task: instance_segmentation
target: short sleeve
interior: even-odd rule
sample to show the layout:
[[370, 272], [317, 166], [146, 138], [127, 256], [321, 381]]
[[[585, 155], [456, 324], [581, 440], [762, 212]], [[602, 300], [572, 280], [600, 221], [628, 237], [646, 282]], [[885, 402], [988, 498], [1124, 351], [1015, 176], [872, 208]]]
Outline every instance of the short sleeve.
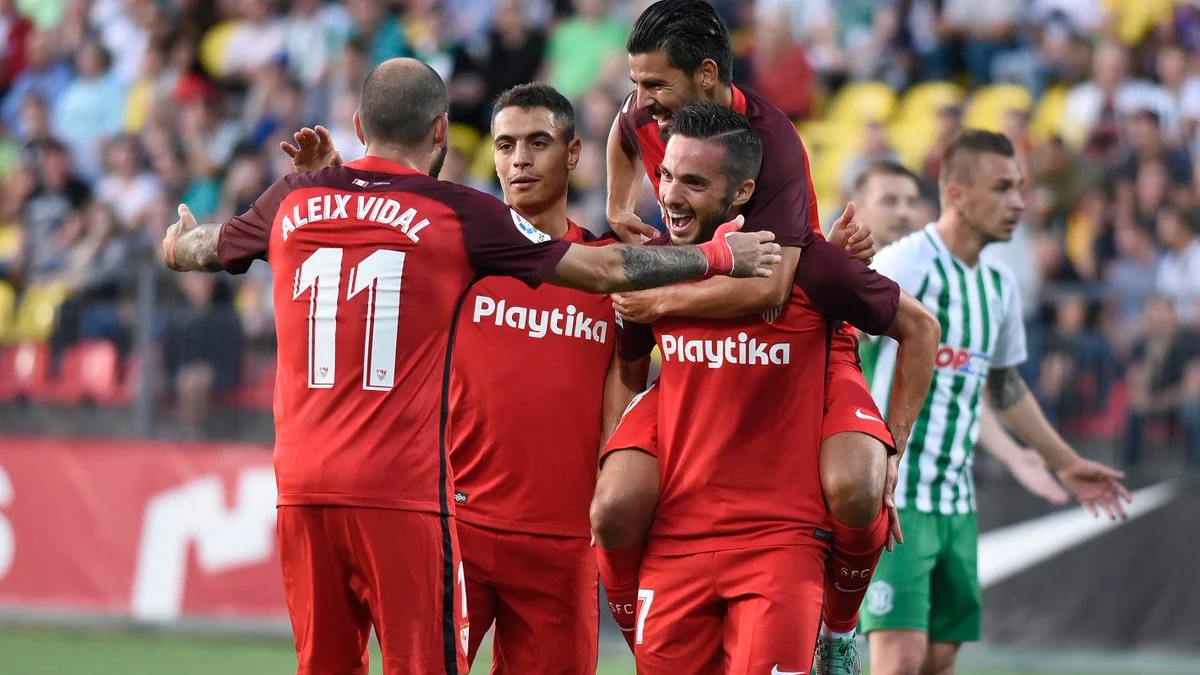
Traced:
[[655, 339], [651, 326], [623, 320], [618, 317], [617, 322], [618, 329], [617, 334], [617, 353], [620, 359], [627, 362], [637, 361], [651, 354], [655, 346]]
[[256, 259], [266, 259], [269, 246], [271, 228], [280, 205], [290, 190], [290, 180], [285, 176], [274, 183], [257, 199], [246, 212], [227, 221], [222, 226], [218, 237], [217, 250], [219, 261], [223, 269], [233, 274], [244, 274]]
[[846, 321], [860, 330], [873, 335], [882, 335], [892, 326], [898, 310], [900, 293], [899, 286], [893, 281], [871, 269], [842, 249], [823, 241], [817, 241], [805, 249], [797, 267], [796, 282], [816, 308], [829, 319]]
[[914, 296], [918, 294], [927, 274], [928, 266], [925, 262], [921, 239], [924, 235], [918, 232], [882, 249], [876, 255], [870, 267], [880, 274], [894, 281], [906, 292]]
[[458, 214], [469, 261], [476, 273], [485, 276], [512, 276], [535, 288], [551, 276], [558, 263], [572, 244], [566, 240], [556, 239], [542, 232], [502, 202], [489, 195], [467, 188], [460, 188], [452, 206]]
[[633, 99], [635, 94], [631, 93], [625, 100], [618, 114], [617, 120], [618, 124], [619, 138], [622, 150], [630, 157], [637, 157], [640, 153], [639, 146], [636, 136], [636, 132], [630, 111], [634, 103]]
[[994, 352], [991, 359], [991, 368], [996, 369], [1013, 367], [1024, 363], [1027, 357], [1026, 339], [1024, 327], [1024, 319], [1020, 297], [1015, 285], [1010, 276], [1008, 286], [1007, 299], [1005, 300], [999, 333]]
[[754, 195], [744, 210], [745, 218], [744, 231], [769, 231], [775, 234], [775, 240], [779, 245], [804, 247], [819, 237], [813, 233], [819, 224], [816, 198], [810, 175], [808, 158], [803, 144], [790, 122], [782, 114], [772, 110], [764, 114], [762, 118], [753, 120], [766, 148]]

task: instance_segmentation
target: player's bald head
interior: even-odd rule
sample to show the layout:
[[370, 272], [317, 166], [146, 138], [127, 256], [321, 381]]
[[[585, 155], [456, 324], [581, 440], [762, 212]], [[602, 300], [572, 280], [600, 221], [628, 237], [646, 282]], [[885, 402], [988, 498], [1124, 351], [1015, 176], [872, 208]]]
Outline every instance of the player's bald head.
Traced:
[[438, 117], [448, 112], [448, 94], [446, 84], [434, 69], [417, 59], [395, 58], [384, 61], [371, 70], [364, 82], [360, 99], [359, 114], [363, 134], [369, 142], [412, 148], [420, 147], [429, 135]]

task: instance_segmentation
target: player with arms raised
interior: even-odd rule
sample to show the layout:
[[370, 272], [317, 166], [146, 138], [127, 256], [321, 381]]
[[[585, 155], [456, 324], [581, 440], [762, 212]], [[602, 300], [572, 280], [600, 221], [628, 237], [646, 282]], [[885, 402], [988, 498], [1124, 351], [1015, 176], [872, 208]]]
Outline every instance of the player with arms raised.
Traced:
[[550, 237], [498, 200], [468, 188], [435, 180], [447, 148], [447, 89], [435, 71], [417, 60], [393, 59], [376, 66], [365, 81], [354, 128], [367, 149], [364, 159], [316, 172], [292, 174], [276, 182], [244, 214], [222, 224], [197, 225], [184, 205], [163, 241], [164, 256], [171, 269], [245, 272], [256, 258], [270, 261], [274, 282], [279, 364], [275, 403], [278, 530], [284, 584], [302, 674], [325, 675], [367, 672], [367, 638], [373, 625], [382, 647], [385, 674], [465, 672], [466, 614], [456, 540], [446, 440], [454, 320], [468, 287], [483, 275], [510, 275], [535, 286], [544, 281], [600, 293], [701, 277], [708, 273], [766, 274], [778, 259], [766, 233], [734, 233], [711, 246], [667, 251], [621, 246], [589, 247]]
[[[633, 448], [660, 457], [662, 490], [641, 571], [634, 634], [639, 673], [728, 673], [805, 672], [811, 665], [821, 617], [829, 525], [818, 472], [820, 435], [829, 356], [842, 318], [871, 331], [896, 335], [907, 347], [902, 375], [922, 385], [932, 372], [937, 336], [936, 321], [919, 303], [833, 245], [818, 241], [809, 245], [788, 302], [773, 315], [720, 319], [664, 317], [654, 322], [652, 341], [624, 340], [628, 356], [641, 356], [656, 342], [664, 355], [659, 382], [631, 406], [606, 450], [614, 453]], [[745, 117], [725, 106], [696, 102], [678, 110], [670, 123], [671, 136], [661, 167], [663, 205], [676, 227], [648, 245], [683, 245], [710, 237], [713, 227], [752, 199], [762, 157], [761, 141]], [[922, 387], [897, 405], [918, 407], [925, 394]]]
[[[978, 530], [971, 466], [985, 398], [1002, 420], [1041, 455], [1068, 488], [1094, 515], [1099, 507], [1115, 518], [1124, 514], [1120, 501], [1130, 496], [1118, 481], [1122, 473], [1078, 456], [1050, 426], [1016, 369], [1027, 358], [1020, 301], [1013, 273], [983, 250], [990, 243], [1009, 240], [1023, 212], [1022, 177], [1011, 142], [1001, 134], [968, 129], [946, 148], [939, 183], [943, 211], [938, 221], [882, 250], [873, 265], [923, 302], [940, 320], [942, 340], [930, 391], [912, 431], [909, 450], [900, 467], [896, 498], [905, 526], [906, 544], [883, 557], [863, 605], [863, 628], [869, 633], [873, 673], [885, 675], [952, 674], [959, 644], [979, 639], [981, 594], [977, 573]], [[862, 346], [864, 368], [877, 401], [886, 409], [893, 385], [896, 344], [882, 339]]]
[[[653, 234], [631, 211], [643, 173], [649, 177], [661, 202], [660, 165], [665, 152], [665, 131], [677, 109], [695, 100], [709, 101], [745, 114], [764, 143], [764, 156], [753, 197], [742, 210], [748, 229], [771, 228], [783, 248], [784, 262], [775, 278], [735, 286], [720, 283], [689, 284], [666, 291], [623, 295], [620, 308], [634, 321], [651, 322], [663, 316], [725, 318], [778, 310], [788, 299], [802, 248], [820, 239], [816, 197], [811, 180], [806, 152], [790, 120], [766, 101], [731, 84], [732, 53], [727, 26], [706, 0], [661, 0], [650, 5], [635, 22], [628, 41], [630, 75], [635, 88], [614, 123], [608, 140], [608, 217], [615, 231], [633, 236]], [[908, 431], [897, 418], [885, 425], [860, 371], [851, 329], [839, 328], [842, 335], [831, 357], [822, 433], [821, 483], [832, 515], [833, 540], [826, 594], [824, 649], [848, 665], [857, 659], [853, 638], [859, 606], [889, 532], [889, 513], [882, 508], [891, 491], [885, 487], [896, 469], [888, 461], [888, 446], [903, 447]], [[601, 575], [617, 621], [628, 630], [637, 585], [636, 572], [641, 556], [640, 540], [654, 507], [654, 459], [637, 452], [614, 453], [601, 469], [594, 522]], [[831, 232], [833, 238], [845, 237], [854, 229], [852, 205]], [[867, 261], [875, 251], [868, 239], [856, 254]], [[667, 214], [667, 230], [674, 232], [681, 225]], [[899, 535], [899, 524], [892, 519], [892, 534]], [[852, 239], [870, 234], [864, 227]]]

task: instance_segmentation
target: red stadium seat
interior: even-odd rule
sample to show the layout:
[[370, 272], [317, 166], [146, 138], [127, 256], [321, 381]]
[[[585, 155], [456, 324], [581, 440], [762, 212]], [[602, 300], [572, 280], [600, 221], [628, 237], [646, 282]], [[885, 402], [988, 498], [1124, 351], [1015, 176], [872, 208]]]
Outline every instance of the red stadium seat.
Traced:
[[120, 357], [114, 344], [106, 340], [96, 340], [78, 344], [71, 348], [71, 371], [64, 368], [63, 375], [77, 381], [79, 390], [83, 398], [101, 405], [110, 405], [116, 402], [120, 394]]
[[35, 400], [44, 393], [49, 383], [49, 349], [43, 344], [24, 342], [13, 348], [12, 365], [13, 382], [18, 396], [27, 396]]
[[18, 348], [14, 346], [0, 346], [0, 402], [12, 401], [19, 396], [20, 390], [16, 372], [16, 363]]

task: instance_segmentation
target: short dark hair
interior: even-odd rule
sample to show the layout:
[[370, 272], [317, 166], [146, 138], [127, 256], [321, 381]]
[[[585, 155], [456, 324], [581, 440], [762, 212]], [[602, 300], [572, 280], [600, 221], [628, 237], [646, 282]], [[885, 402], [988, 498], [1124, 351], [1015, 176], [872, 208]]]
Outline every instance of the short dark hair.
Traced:
[[854, 191], [859, 192], [863, 189], [871, 177], [877, 175], [899, 176], [909, 178], [920, 187], [920, 179], [916, 174], [900, 163], [892, 160], [877, 160], [869, 162], [856, 178], [854, 185]]
[[364, 82], [360, 99], [359, 112], [364, 134], [369, 142], [380, 142], [410, 148], [416, 147], [423, 143], [437, 118], [448, 111], [449, 104], [446, 84], [435, 70], [427, 64], [411, 59], [388, 59], [371, 70]]
[[724, 167], [727, 177], [734, 184], [739, 184], [743, 181], [756, 179], [761, 168], [763, 155], [762, 140], [747, 118], [733, 109], [711, 102], [696, 101], [682, 107], [673, 114], [669, 128], [670, 134], [701, 140], [709, 140], [720, 143], [725, 152]]
[[733, 57], [729, 29], [714, 7], [705, 0], [660, 0], [650, 5], [637, 19], [630, 33], [627, 43], [628, 54], [635, 55], [664, 51], [671, 66], [692, 75], [705, 59], [712, 59], [717, 65], [719, 81], [726, 84], [731, 82]]
[[975, 128], [970, 128], [962, 131], [950, 142], [943, 153], [939, 185], [944, 187], [951, 178], [961, 175], [970, 164], [968, 156], [982, 154], [994, 154], [1009, 158], [1015, 158], [1015, 150], [1013, 144], [1004, 134]]
[[572, 104], [561, 92], [549, 85], [537, 83], [528, 83], [512, 87], [501, 93], [493, 105], [492, 114], [492, 124], [494, 125], [496, 116], [503, 110], [510, 107], [529, 108], [545, 108], [553, 114], [555, 124], [563, 128], [565, 140], [569, 141], [575, 138], [575, 112]]

